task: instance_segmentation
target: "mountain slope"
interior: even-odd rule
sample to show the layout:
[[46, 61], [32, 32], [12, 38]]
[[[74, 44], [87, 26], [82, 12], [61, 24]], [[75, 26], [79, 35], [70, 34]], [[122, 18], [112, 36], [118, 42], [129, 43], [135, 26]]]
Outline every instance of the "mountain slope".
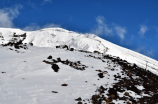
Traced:
[[[44, 47], [54, 47], [60, 45], [67, 45], [70, 47], [72, 47], [78, 50], [83, 50], [92, 52], [97, 51], [102, 53], [107, 54], [114, 56], [119, 56], [119, 57], [132, 63], [135, 63], [139, 65], [144, 68], [146, 67], [146, 63], [148, 65], [148, 69], [150, 69], [154, 72], [156, 72], [156, 69], [158, 69], [158, 61], [155, 60], [143, 55], [125, 48], [118, 46], [107, 41], [99, 37], [92, 34], [82, 34], [70, 31], [60, 28], [48, 28], [30, 32], [24, 31], [18, 29], [0, 28], [0, 31], [3, 36], [5, 40], [3, 42], [5, 42], [9, 40], [13, 34], [14, 33], [21, 35], [20, 34], [26, 33], [26, 38], [24, 41], [24, 43], [32, 43], [35, 45], [33, 46]], [[2, 41], [0, 41], [1, 42], [2, 44]]]
[[[92, 104], [98, 104], [109, 103], [114, 104], [124, 103], [124, 102], [129, 104], [134, 103], [140, 104], [147, 103], [158, 103], [157, 99], [158, 83], [158, 77], [156, 76], [157, 72], [157, 61], [154, 60], [140, 54], [132, 51], [113, 44], [96, 36], [92, 34], [81, 34], [73, 32], [59, 28], [52, 28], [44, 29], [36, 31], [28, 32], [22, 31], [18, 29], [9, 29], [1, 28], [0, 30], [1, 34], [2, 32], [0, 41], [2, 44], [0, 48], [0, 104], [41, 104], [45, 103], [50, 104], [85, 104], [83, 103]], [[55, 48], [59, 45], [69, 45], [67, 46], [77, 49], [75, 50], [68, 50], [65, 48]], [[6, 44], [9, 40], [11, 42], [12, 38], [19, 40], [23, 40], [21, 44], [21, 42]], [[148, 65], [147, 69], [156, 73], [154, 74], [150, 72], [145, 70], [147, 61], [148, 61]], [[29, 45], [23, 43], [33, 43], [34, 46]], [[26, 37], [22, 37], [21, 34], [23, 34], [26, 33]], [[19, 37], [16, 36], [18, 33]], [[13, 33], [16, 32], [16, 35]], [[59, 68], [58, 70], [57, 65]]]

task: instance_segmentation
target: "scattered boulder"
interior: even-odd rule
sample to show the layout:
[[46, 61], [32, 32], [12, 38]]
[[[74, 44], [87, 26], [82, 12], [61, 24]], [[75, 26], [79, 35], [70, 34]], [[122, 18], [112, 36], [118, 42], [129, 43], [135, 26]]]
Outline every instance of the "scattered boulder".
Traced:
[[33, 43], [29, 43], [30, 46], [33, 46]]
[[78, 101], [81, 101], [83, 99], [80, 97], [74, 100]]
[[60, 46], [56, 46], [56, 48], [60, 48]]
[[8, 49], [12, 50], [14, 49], [10, 48]]
[[57, 57], [57, 61], [60, 62], [61, 62], [60, 56], [58, 59]]
[[65, 47], [68, 51], [69, 49], [67, 45], [66, 46], [65, 44], [62, 48], [64, 49]]
[[70, 51], [74, 51], [74, 48], [70, 48]]
[[94, 53], [101, 54], [100, 52], [95, 50]]
[[82, 102], [78, 102], [77, 104], [84, 104]]
[[98, 75], [101, 79], [102, 78], [104, 77], [103, 74], [103, 73], [99, 73]]
[[59, 70], [59, 66], [56, 64], [52, 64], [52, 70], [53, 68], [54, 72], [58, 72]]
[[124, 93], [125, 96], [129, 96], [129, 93], [127, 92]]
[[47, 59], [52, 59], [52, 58], [51, 54], [50, 57], [49, 55]]
[[53, 91], [51, 92], [53, 93], [57, 93], [59, 92]]
[[63, 84], [60, 86], [68, 86], [68, 84]]

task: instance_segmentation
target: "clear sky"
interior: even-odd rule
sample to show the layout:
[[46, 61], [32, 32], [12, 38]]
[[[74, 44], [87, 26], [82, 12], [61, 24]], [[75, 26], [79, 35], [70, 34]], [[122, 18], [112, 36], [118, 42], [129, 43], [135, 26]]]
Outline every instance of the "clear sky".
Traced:
[[138, 52], [148, 56], [157, 60], [158, 60], [158, 0], [0, 0], [0, 27], [6, 27], [19, 28], [23, 30], [35, 30], [43, 28], [52, 27], [60, 27], [65, 29], [82, 33], [93, 33], [111, 42], [116, 44]]

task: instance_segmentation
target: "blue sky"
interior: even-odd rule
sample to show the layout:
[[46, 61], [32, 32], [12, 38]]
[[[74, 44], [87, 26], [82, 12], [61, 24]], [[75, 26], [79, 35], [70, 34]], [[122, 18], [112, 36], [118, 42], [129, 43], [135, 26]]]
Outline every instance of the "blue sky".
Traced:
[[157, 43], [158, 37], [158, 5], [157, 7], [158, 1], [156, 0], [99, 0], [1, 0], [0, 7], [0, 27], [4, 27], [19, 28], [25, 30], [35, 30], [43, 28], [52, 27], [60, 27], [65, 29], [82, 33], [93, 33], [111, 42], [116, 44], [138, 52], [148, 56], [157, 60], [158, 60], [158, 41]]

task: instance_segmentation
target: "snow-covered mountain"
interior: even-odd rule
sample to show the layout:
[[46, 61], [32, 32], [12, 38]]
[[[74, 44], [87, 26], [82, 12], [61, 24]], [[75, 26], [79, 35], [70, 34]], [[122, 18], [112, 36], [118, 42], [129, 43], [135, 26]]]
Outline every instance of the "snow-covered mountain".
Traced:
[[67, 45], [78, 50], [83, 50], [92, 52], [97, 51], [102, 53], [107, 54], [114, 56], [117, 56], [132, 63], [135, 63], [141, 66], [142, 67], [146, 67], [146, 63], [148, 65], [148, 69], [152, 69], [152, 71], [156, 71], [154, 70], [158, 69], [158, 61], [155, 60], [141, 54], [125, 48], [119, 46], [109, 42], [93, 34], [84, 34], [78, 33], [71, 31], [66, 30], [61, 28], [47, 28], [36, 31], [23, 31], [19, 29], [4, 28], [0, 28], [0, 33], [4, 38], [4, 40], [1, 40], [0, 43], [4, 42], [4, 43], [9, 41], [15, 32], [18, 35], [26, 33], [26, 38], [24, 41], [24, 43], [33, 43], [34, 46], [41, 47], [54, 47], [60, 45]]
[[[47, 28], [35, 31], [24, 31], [19, 29], [5, 28], [0, 28], [0, 69], [1, 73], [0, 78], [0, 104], [44, 104], [72, 104], [76, 103], [81, 104], [89, 103], [96, 104], [109, 103], [121, 104], [124, 102], [130, 104], [138, 101], [141, 102], [149, 102], [144, 100], [145, 97], [150, 100], [150, 96], [158, 96], [155, 94], [158, 90], [156, 89], [158, 85], [156, 84], [158, 79], [155, 75], [158, 73], [158, 61], [138, 53], [111, 43], [93, 34], [83, 34], [71, 31], [66, 30], [61, 28]], [[70, 51], [66, 49], [60, 48], [56, 48], [56, 46], [64, 46], [66, 45], [69, 49], [72, 48], [76, 51]], [[121, 85], [122, 91], [116, 91], [115, 86], [119, 87], [119, 89], [122, 82], [126, 82], [123, 88]], [[155, 74], [150, 75], [150, 73], [144, 69], [149, 70]], [[59, 70], [51, 70], [56, 67]], [[145, 78], [149, 76], [150, 80]], [[134, 87], [125, 87], [130, 85]], [[32, 46], [28, 44], [34, 44]], [[144, 78], [147, 81], [143, 81]], [[123, 97], [125, 93], [126, 97]], [[152, 101], [156, 103], [156, 100]], [[146, 76], [141, 76], [144, 74]], [[55, 66], [59, 66], [59, 68]]]

